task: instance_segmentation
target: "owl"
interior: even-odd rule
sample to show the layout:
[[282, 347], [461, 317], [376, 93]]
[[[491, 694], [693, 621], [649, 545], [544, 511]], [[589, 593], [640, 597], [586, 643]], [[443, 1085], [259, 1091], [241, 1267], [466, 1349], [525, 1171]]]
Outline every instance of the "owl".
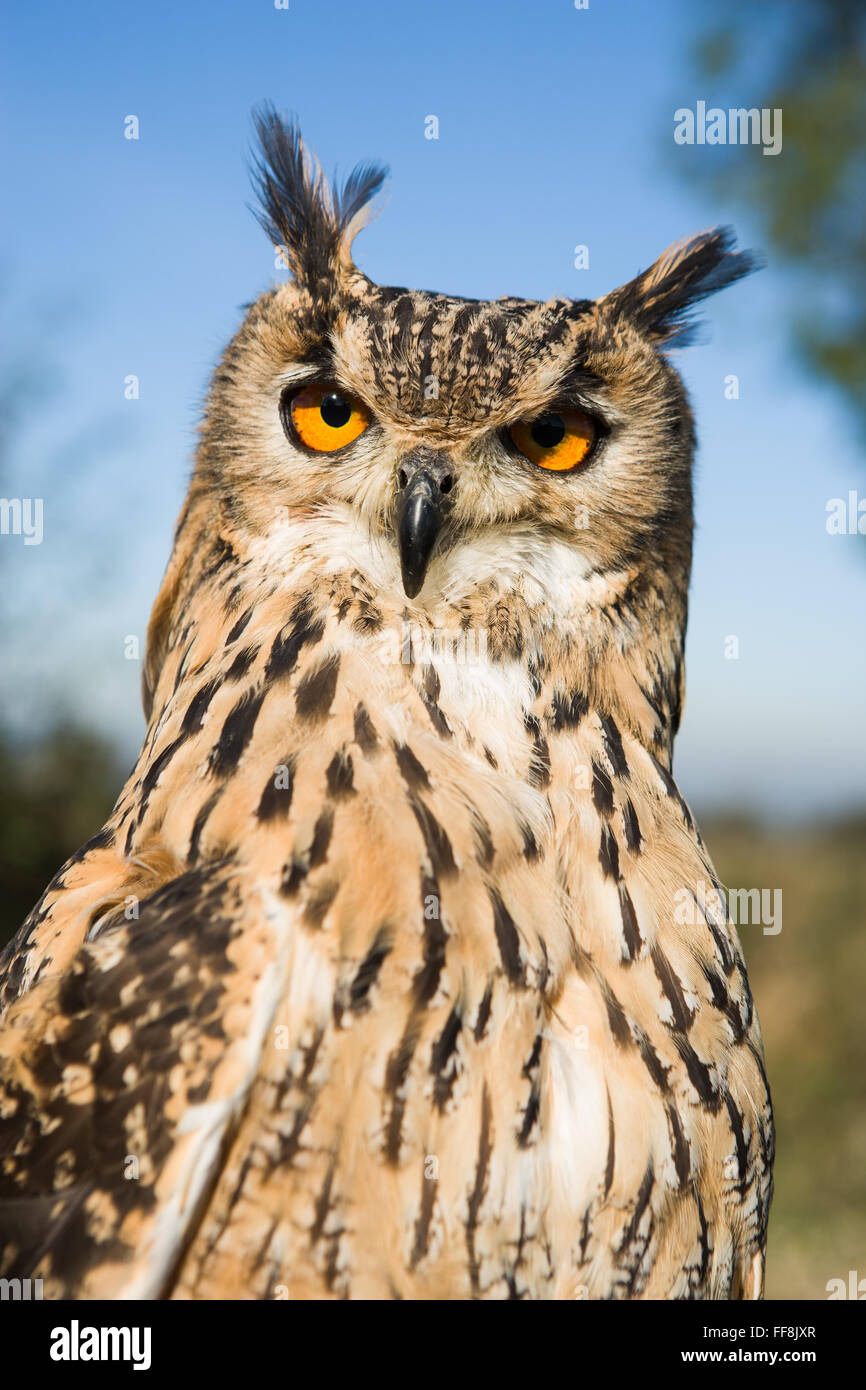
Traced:
[[375, 285], [352, 261], [351, 245], [385, 176], [378, 165], [360, 168], [331, 188], [293, 126], [267, 107], [257, 116], [259, 217], [292, 276], [254, 301], [212, 377], [193, 474], [149, 627], [142, 682], [147, 728], [139, 759], [105, 826], [64, 865], [3, 956], [0, 1043], [0, 1275], [41, 1278], [46, 1299], [751, 1299], [761, 1297], [774, 1137], [761, 1037], [739, 942], [713, 865], [671, 770], [680, 716], [692, 533], [693, 419], [668, 350], [687, 341], [695, 304], [752, 268], [724, 228], [673, 246], [644, 273], [600, 299], [480, 300]]

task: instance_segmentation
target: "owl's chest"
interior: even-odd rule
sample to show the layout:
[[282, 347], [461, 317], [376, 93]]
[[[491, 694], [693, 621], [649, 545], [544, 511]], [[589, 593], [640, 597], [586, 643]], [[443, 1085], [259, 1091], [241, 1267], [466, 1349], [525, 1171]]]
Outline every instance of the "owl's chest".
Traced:
[[[270, 1267], [289, 1271], [290, 1297], [312, 1290], [368, 1296], [508, 1295], [509, 1290], [570, 1296], [646, 1286], [659, 1244], [673, 1220], [680, 1269], [698, 1249], [695, 1288], [701, 1281], [701, 1202], [687, 1197], [706, 1162], [705, 1110], [716, 1120], [730, 1036], [706, 969], [717, 946], [703, 927], [688, 946], [670, 933], [673, 898], [701, 872], [699, 849], [654, 759], [563, 675], [541, 679], [527, 659], [492, 654], [478, 638], [398, 627], [392, 632], [335, 634], [328, 716], [291, 749], [291, 795], [284, 814], [262, 816], [259, 782], [248, 793], [257, 821], [249, 845], [291, 942], [283, 995], [270, 1026], [282, 1041], [263, 1053], [254, 1095], [236, 1150], [241, 1167], [225, 1174], [226, 1205], [241, 1182], [246, 1196], [223, 1240], [228, 1270], [239, 1248], [261, 1249], [258, 1211], [279, 1211]], [[272, 717], [259, 719], [248, 757], [266, 767], [285, 763], [286, 723], [324, 658], [318, 646], [300, 659]]]
[[[187, 1292], [200, 1296], [230, 1296], [238, 1287], [263, 1297], [566, 1298], [611, 1296], [654, 1259], [663, 1229], [653, 1208], [663, 1201], [668, 1144], [664, 1108], [628, 1091], [627, 1077], [610, 1070], [588, 1000], [578, 1004], [579, 1025], [564, 1024], [532, 988], [489, 977], [479, 997], [459, 968], [449, 968], [422, 1014], [408, 993], [372, 989], [367, 1007], [325, 1022], [327, 1001], [341, 995], [338, 979], [328, 991], [322, 962], [297, 958], [297, 970], [318, 981], [319, 1003], [287, 999], [285, 1050], [268, 1049], [230, 1164], [214, 1197], [220, 1235], [204, 1234], [187, 1267], [199, 1272]], [[651, 1199], [643, 1192], [647, 1172], [655, 1172]]]

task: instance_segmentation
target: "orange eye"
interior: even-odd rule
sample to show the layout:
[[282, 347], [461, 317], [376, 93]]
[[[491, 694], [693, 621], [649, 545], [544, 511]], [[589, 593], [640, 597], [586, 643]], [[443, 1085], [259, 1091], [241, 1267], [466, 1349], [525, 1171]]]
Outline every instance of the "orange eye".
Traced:
[[574, 408], [543, 414], [532, 421], [520, 421], [510, 427], [510, 437], [518, 451], [531, 461], [544, 469], [563, 472], [573, 470], [587, 458], [597, 437], [597, 428], [593, 419], [584, 412]]
[[370, 422], [369, 413], [359, 400], [345, 394], [331, 384], [317, 383], [306, 386], [285, 401], [282, 408], [284, 423], [288, 414], [293, 432], [299, 441], [308, 448], [317, 452], [334, 452], [355, 440], [366, 430]]

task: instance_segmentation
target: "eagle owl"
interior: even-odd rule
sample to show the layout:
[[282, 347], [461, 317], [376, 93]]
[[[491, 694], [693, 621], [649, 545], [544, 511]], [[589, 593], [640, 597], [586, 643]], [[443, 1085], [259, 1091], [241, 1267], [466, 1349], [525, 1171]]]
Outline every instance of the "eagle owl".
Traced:
[[683, 651], [691, 554], [693, 422], [681, 381], [664, 352], [687, 338], [694, 304], [752, 268], [723, 228], [671, 248], [643, 274], [599, 300], [481, 301], [373, 284], [353, 263], [350, 246], [385, 172], [369, 165], [330, 188], [293, 127], [268, 108], [258, 117], [260, 219], [293, 275], [255, 300], [212, 377], [194, 471], [149, 629], [143, 681], [147, 729], [139, 760], [104, 828], [66, 863], [3, 956], [0, 1053], [0, 1275], [42, 1278], [45, 1298], [760, 1298], [774, 1139], [761, 1039], [739, 943], [713, 866], [670, 768], [683, 695]]

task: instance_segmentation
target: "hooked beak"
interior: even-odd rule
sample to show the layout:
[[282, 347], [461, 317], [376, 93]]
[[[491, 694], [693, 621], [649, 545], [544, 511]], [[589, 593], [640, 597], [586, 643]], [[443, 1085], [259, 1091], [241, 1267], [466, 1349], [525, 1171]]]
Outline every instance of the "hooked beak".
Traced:
[[441, 462], [432, 451], [420, 450], [404, 457], [398, 475], [398, 491], [396, 518], [403, 587], [408, 598], [414, 598], [423, 586], [430, 559], [448, 509], [453, 481], [450, 462]]

